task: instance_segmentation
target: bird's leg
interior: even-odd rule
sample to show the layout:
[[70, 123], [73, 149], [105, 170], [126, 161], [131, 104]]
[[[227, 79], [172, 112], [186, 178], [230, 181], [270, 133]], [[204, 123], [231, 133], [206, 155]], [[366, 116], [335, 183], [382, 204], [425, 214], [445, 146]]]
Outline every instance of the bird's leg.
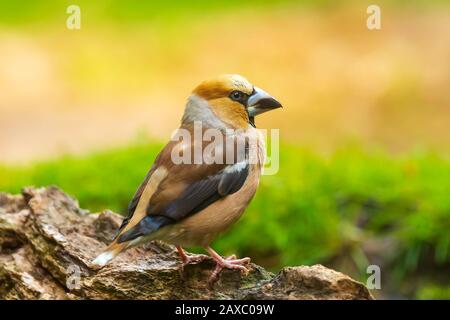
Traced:
[[176, 246], [176, 248], [177, 250], [181, 260], [182, 260], [183, 264], [187, 264], [189, 260], [189, 258], [185, 251], [184, 250], [181, 246]]
[[218, 253], [209, 246], [204, 248], [216, 262], [216, 266], [209, 279], [208, 282], [211, 287], [218, 279], [219, 274], [224, 268], [231, 269], [237, 269], [246, 274], [249, 270], [246, 265], [250, 264], [250, 258], [246, 257], [247, 258], [237, 259], [235, 255], [229, 256], [231, 257], [224, 258], [218, 254]]
[[195, 255], [187, 255], [183, 248], [180, 246], [176, 246], [176, 248], [180, 257], [180, 258], [182, 261], [181, 271], [183, 271], [184, 267], [189, 264], [193, 262], [200, 262], [207, 258], [207, 256], [201, 254]]

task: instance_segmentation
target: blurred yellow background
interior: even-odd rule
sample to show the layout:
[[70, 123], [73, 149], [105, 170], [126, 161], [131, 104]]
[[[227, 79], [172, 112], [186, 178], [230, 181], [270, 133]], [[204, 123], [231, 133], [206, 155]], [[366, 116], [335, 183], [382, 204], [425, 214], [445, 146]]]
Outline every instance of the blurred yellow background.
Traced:
[[126, 143], [141, 131], [164, 141], [178, 125], [186, 99], [193, 87], [202, 80], [223, 73], [240, 73], [281, 100], [286, 108], [282, 111], [264, 115], [258, 122], [259, 127], [280, 128], [282, 139], [327, 150], [340, 143], [356, 140], [375, 146], [384, 146], [394, 152], [409, 150], [417, 146], [447, 149], [450, 145], [450, 95], [450, 12], [444, 4], [417, 4], [404, 7], [382, 2], [382, 30], [370, 30], [366, 26], [368, 1], [313, 4], [289, 1], [276, 5], [269, 3], [233, 4], [199, 4], [192, 9], [186, 1], [176, 1], [172, 7], [120, 3], [116, 1], [105, 1], [94, 4], [81, 0], [81, 30], [68, 30], [66, 25], [68, 3], [36, 5], [28, 11], [24, 4], [1, 11], [0, 36], [0, 146], [3, 161], [16, 163], [45, 158], [68, 152], [81, 152]]

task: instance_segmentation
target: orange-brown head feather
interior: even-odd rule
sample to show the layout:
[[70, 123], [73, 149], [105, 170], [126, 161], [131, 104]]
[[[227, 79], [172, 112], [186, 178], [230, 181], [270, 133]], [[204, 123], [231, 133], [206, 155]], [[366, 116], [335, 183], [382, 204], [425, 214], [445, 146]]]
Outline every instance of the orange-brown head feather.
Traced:
[[239, 91], [246, 95], [250, 96], [253, 91], [253, 85], [240, 75], [223, 75], [214, 79], [204, 81], [194, 89], [193, 93], [199, 97], [206, 100], [214, 114], [221, 120], [229, 126], [233, 128], [247, 128], [248, 126], [249, 120], [246, 106], [239, 102], [230, 99], [230, 94], [235, 91]]

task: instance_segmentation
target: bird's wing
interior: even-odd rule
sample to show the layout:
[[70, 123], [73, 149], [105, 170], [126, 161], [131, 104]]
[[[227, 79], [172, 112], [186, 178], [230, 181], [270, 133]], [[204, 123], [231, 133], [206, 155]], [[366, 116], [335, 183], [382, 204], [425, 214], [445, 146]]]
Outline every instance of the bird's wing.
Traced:
[[124, 228], [129, 222], [133, 215], [136, 209], [143, 192], [148, 182], [150, 177], [154, 171], [156, 166], [152, 166], [151, 168], [145, 177], [144, 180], [136, 191], [132, 199], [129, 204], [127, 209], [128, 213], [128, 215], [122, 222], [118, 230], [116, 237]]
[[[149, 173], [130, 204], [130, 210], [134, 210], [133, 215], [124, 221], [117, 239], [119, 243], [132, 240], [138, 237], [149, 234], [166, 225], [175, 223], [202, 210], [220, 199], [236, 192], [242, 187], [249, 173], [248, 148], [244, 149], [246, 154], [240, 157], [236, 157], [228, 164], [174, 164], [171, 158], [173, 148], [177, 147], [177, 143], [169, 143], [158, 157]], [[143, 196], [153, 180], [152, 175], [163, 170], [165, 174], [148, 199]], [[138, 211], [145, 206], [145, 213]], [[148, 202], [141, 204], [144, 199]], [[138, 220], [135, 216], [140, 216]]]
[[168, 156], [167, 150], [172, 149], [174, 145], [171, 141], [158, 155], [155, 160], [154, 163], [146, 175], [143, 181], [138, 188], [133, 196], [132, 200], [129, 203], [127, 210], [128, 214], [126, 218], [122, 222], [117, 232], [116, 237], [120, 234], [123, 229], [128, 225], [134, 214], [137, 208], [139, 202], [148, 183], [150, 178], [155, 171], [161, 164], [163, 161], [161, 159]]

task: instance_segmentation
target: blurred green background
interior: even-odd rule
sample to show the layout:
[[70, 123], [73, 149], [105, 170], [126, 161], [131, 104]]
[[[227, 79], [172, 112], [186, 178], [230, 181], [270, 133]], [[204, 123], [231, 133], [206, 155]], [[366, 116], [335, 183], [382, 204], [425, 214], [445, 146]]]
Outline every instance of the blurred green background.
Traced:
[[[286, 108], [262, 116], [256, 121], [260, 128], [280, 128], [280, 171], [276, 176], [263, 176], [260, 189], [244, 216], [231, 231], [215, 242], [218, 252], [251, 256], [255, 262], [275, 271], [286, 265], [322, 263], [365, 282], [367, 265], [379, 264], [382, 274], [382, 289], [372, 291], [379, 298], [450, 298], [450, 95], [450, 7], [448, 1], [378, 1], [382, 11], [382, 30], [371, 31], [366, 28], [367, 8], [371, 1], [178, 1], [153, 2], [131, 1], [41, 1], [13, 2], [0, 0], [0, 191], [17, 192], [25, 185], [57, 185], [78, 199], [81, 206], [95, 212], [108, 208], [122, 213], [161, 147], [178, 125], [187, 96], [199, 81], [224, 73], [240, 73], [278, 98]], [[81, 7], [81, 30], [66, 29], [66, 7], [75, 3]]]

